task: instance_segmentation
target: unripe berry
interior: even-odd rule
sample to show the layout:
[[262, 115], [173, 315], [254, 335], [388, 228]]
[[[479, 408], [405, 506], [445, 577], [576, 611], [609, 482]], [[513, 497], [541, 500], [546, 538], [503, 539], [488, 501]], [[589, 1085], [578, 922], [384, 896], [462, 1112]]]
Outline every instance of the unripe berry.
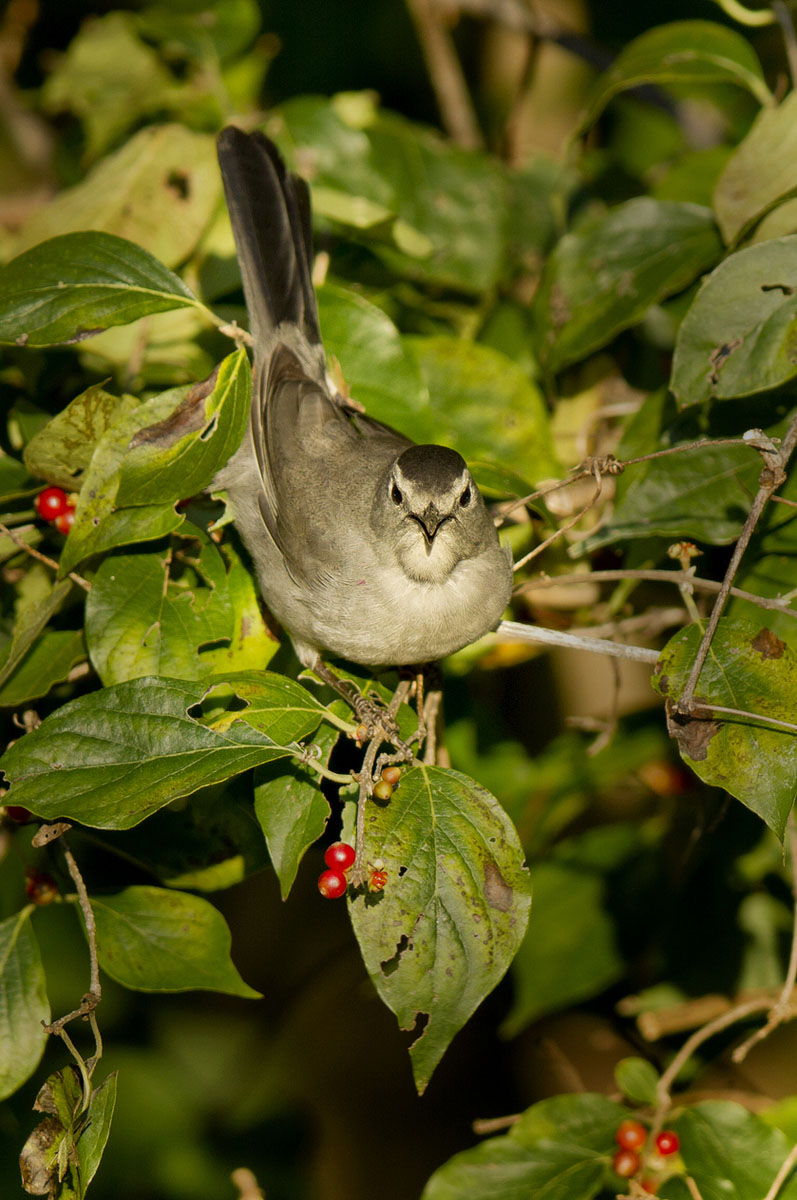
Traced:
[[58, 531], [64, 535], [68, 535], [74, 522], [75, 514], [75, 507], [69, 504], [68, 507], [56, 517], [53, 523]]
[[50, 904], [58, 894], [58, 887], [55, 880], [48, 874], [28, 869], [26, 871], [25, 891], [28, 898], [32, 903], [38, 906], [44, 906]]
[[373, 794], [378, 800], [385, 801], [389, 800], [393, 792], [392, 786], [386, 781], [382, 778], [374, 785]]
[[636, 1174], [640, 1166], [640, 1159], [638, 1155], [635, 1151], [628, 1149], [620, 1149], [615, 1154], [612, 1161], [612, 1167], [616, 1174], [623, 1178], [629, 1178]]
[[384, 767], [381, 773], [382, 780], [394, 788], [398, 785], [401, 777], [401, 769], [396, 765], [390, 765]]
[[622, 1149], [636, 1151], [644, 1145], [647, 1137], [647, 1130], [639, 1121], [632, 1119], [622, 1121], [616, 1132], [615, 1140]]

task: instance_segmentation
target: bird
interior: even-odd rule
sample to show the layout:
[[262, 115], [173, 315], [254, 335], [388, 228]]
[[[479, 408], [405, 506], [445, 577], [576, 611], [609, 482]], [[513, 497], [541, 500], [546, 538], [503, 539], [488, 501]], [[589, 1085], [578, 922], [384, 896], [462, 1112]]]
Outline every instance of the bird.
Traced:
[[462, 648], [496, 626], [508, 603], [512, 585], [512, 554], [499, 540], [494, 522], [462, 455], [443, 445], [420, 444], [373, 418], [338, 393], [328, 376], [312, 276], [313, 255], [309, 188], [302, 178], [288, 171], [276, 145], [262, 133], [228, 126], [218, 134], [217, 150], [249, 318], [253, 363], [253, 389], [248, 427], [241, 446], [218, 475], [214, 485], [224, 489], [234, 524], [251, 558], [265, 605], [289, 636], [301, 665], [311, 669], [338, 657], [371, 669], [432, 663]]

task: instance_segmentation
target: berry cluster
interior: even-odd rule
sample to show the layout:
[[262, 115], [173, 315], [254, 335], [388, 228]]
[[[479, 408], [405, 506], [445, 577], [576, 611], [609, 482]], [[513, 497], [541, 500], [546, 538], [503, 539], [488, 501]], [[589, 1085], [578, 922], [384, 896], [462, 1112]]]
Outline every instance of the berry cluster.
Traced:
[[347, 889], [347, 873], [355, 861], [355, 851], [348, 843], [338, 842], [328, 846], [324, 856], [327, 869], [318, 878], [318, 891], [326, 898], [338, 898], [344, 895]]
[[401, 770], [398, 766], [393, 765], [384, 767], [381, 773], [381, 777], [374, 787], [373, 794], [377, 799], [383, 802], [389, 800], [398, 784], [401, 777]]
[[74, 521], [75, 505], [62, 488], [51, 486], [42, 490], [35, 498], [34, 506], [39, 517], [55, 526], [64, 535], [68, 534]]
[[[615, 1139], [619, 1147], [612, 1160], [612, 1169], [622, 1178], [630, 1178], [638, 1174], [642, 1162], [640, 1153], [644, 1148], [648, 1135], [647, 1129], [638, 1120], [628, 1119], [622, 1122], [616, 1132]], [[676, 1154], [679, 1148], [679, 1139], [674, 1131], [664, 1129], [655, 1137], [655, 1149], [662, 1158]], [[655, 1192], [655, 1186], [649, 1181], [643, 1179], [641, 1185], [644, 1191]]]

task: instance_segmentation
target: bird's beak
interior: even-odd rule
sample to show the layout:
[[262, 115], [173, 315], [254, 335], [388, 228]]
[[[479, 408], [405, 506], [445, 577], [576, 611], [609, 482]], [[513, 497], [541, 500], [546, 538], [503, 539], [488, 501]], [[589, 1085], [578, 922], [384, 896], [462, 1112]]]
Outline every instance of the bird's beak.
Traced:
[[416, 513], [410, 514], [412, 519], [418, 524], [421, 529], [428, 549], [430, 547], [440, 527], [446, 520], [450, 519], [447, 515], [441, 514], [434, 504], [430, 503], [420, 514]]

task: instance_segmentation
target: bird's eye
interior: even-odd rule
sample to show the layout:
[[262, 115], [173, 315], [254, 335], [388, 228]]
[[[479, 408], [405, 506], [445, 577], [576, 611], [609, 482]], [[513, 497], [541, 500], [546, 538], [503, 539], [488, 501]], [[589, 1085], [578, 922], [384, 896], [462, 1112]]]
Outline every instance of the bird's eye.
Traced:
[[470, 502], [472, 496], [470, 485], [467, 485], [461, 494], [459, 501], [460, 506], [464, 508], [467, 507]]
[[403, 495], [401, 491], [393, 481], [390, 492], [390, 498], [396, 505], [400, 505], [403, 500]]

